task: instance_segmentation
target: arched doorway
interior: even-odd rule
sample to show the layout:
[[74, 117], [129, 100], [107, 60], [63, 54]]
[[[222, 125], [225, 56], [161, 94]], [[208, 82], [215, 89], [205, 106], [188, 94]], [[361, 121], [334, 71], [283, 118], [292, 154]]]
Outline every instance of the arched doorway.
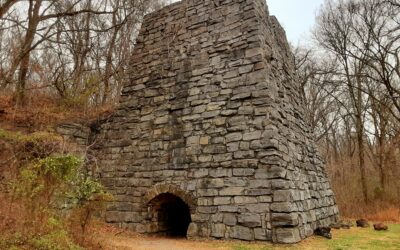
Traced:
[[168, 236], [175, 237], [186, 237], [188, 228], [191, 222], [190, 209], [188, 205], [182, 199], [175, 195], [170, 193], [162, 193], [157, 196], [148, 203], [149, 207], [151, 219], [152, 228], [152, 232], [158, 235]]

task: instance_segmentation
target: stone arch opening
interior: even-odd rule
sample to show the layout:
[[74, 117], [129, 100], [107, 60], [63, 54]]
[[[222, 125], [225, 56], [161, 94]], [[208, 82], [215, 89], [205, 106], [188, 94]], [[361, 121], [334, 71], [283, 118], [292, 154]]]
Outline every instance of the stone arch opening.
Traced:
[[184, 202], [181, 198], [173, 194], [169, 193], [163, 193], [158, 195], [154, 198], [148, 203], [149, 207], [148, 206], [152, 224], [152, 232], [157, 235], [172, 237], [187, 237], [187, 233], [189, 225], [191, 222], [191, 217], [190, 208], [188, 204]]

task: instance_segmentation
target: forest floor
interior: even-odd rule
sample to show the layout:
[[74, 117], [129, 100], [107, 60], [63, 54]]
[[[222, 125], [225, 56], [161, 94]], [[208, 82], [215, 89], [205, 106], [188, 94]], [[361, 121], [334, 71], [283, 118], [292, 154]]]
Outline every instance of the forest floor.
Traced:
[[107, 232], [103, 232], [98, 235], [99, 248], [109, 250], [270, 250], [290, 249], [309, 250], [320, 250], [327, 249], [331, 250], [350, 249], [379, 250], [381, 249], [388, 250], [400, 250], [400, 224], [389, 224], [389, 231], [374, 231], [373, 228], [354, 228], [349, 229], [333, 230], [332, 234], [333, 238], [330, 240], [320, 237], [311, 237], [300, 243], [295, 245], [275, 245], [268, 243], [249, 243], [237, 241], [198, 240], [173, 239], [148, 237], [126, 232], [113, 233]]

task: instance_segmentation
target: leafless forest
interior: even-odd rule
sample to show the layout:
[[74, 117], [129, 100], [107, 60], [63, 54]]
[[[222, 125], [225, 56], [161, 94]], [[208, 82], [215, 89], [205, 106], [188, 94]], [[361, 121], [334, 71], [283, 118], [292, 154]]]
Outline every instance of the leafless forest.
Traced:
[[0, 72], [1, 90], [13, 92], [18, 103], [25, 104], [32, 93], [40, 91], [71, 104], [95, 106], [115, 101], [121, 87], [129, 57], [134, 46], [137, 33], [144, 15], [166, 4], [162, 1], [142, 0], [137, 1], [119, 0], [76, 0], [58, 1], [38, 0], [32, 1], [6, 0], [1, 2], [0, 11], [0, 29], [1, 47]]
[[[332, 183], [342, 215], [351, 217], [361, 213], [373, 215], [388, 211], [385, 219], [399, 219], [400, 211], [392, 208], [400, 207], [400, 0], [327, 0], [317, 14], [317, 23], [313, 30], [312, 40], [307, 47], [293, 47], [299, 81], [303, 86], [306, 114], [322, 155], [326, 161]], [[50, 111], [58, 114], [80, 112], [91, 115], [104, 107], [112, 107], [118, 103], [118, 96], [124, 81], [128, 76], [127, 69], [137, 33], [144, 15], [165, 5], [167, 1], [157, 0], [0, 0], [0, 112], [7, 113], [6, 118], [22, 127], [29, 125], [31, 130]]]
[[388, 1], [384, 0], [346, 1], [327, 1], [318, 14], [316, 26], [313, 31], [314, 45], [308, 48], [294, 48], [299, 78], [302, 84], [307, 105], [307, 116], [320, 146], [320, 150], [326, 160], [333, 186], [343, 213], [350, 216], [372, 208], [383, 211], [384, 203], [399, 205], [400, 197], [400, 161], [400, 136], [399, 132], [400, 115], [400, 2], [396, 0]]

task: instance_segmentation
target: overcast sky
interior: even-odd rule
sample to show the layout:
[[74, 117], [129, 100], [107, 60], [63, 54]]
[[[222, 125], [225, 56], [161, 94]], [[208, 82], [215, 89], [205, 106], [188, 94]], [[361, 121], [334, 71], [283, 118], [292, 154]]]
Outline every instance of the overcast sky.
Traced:
[[283, 27], [285, 28], [289, 41], [296, 45], [298, 44], [299, 40], [303, 40], [308, 38], [310, 34], [310, 31], [313, 26], [315, 22], [315, 16], [319, 7], [323, 4], [324, 0], [266, 0], [269, 7], [270, 15], [275, 15], [278, 19]]

